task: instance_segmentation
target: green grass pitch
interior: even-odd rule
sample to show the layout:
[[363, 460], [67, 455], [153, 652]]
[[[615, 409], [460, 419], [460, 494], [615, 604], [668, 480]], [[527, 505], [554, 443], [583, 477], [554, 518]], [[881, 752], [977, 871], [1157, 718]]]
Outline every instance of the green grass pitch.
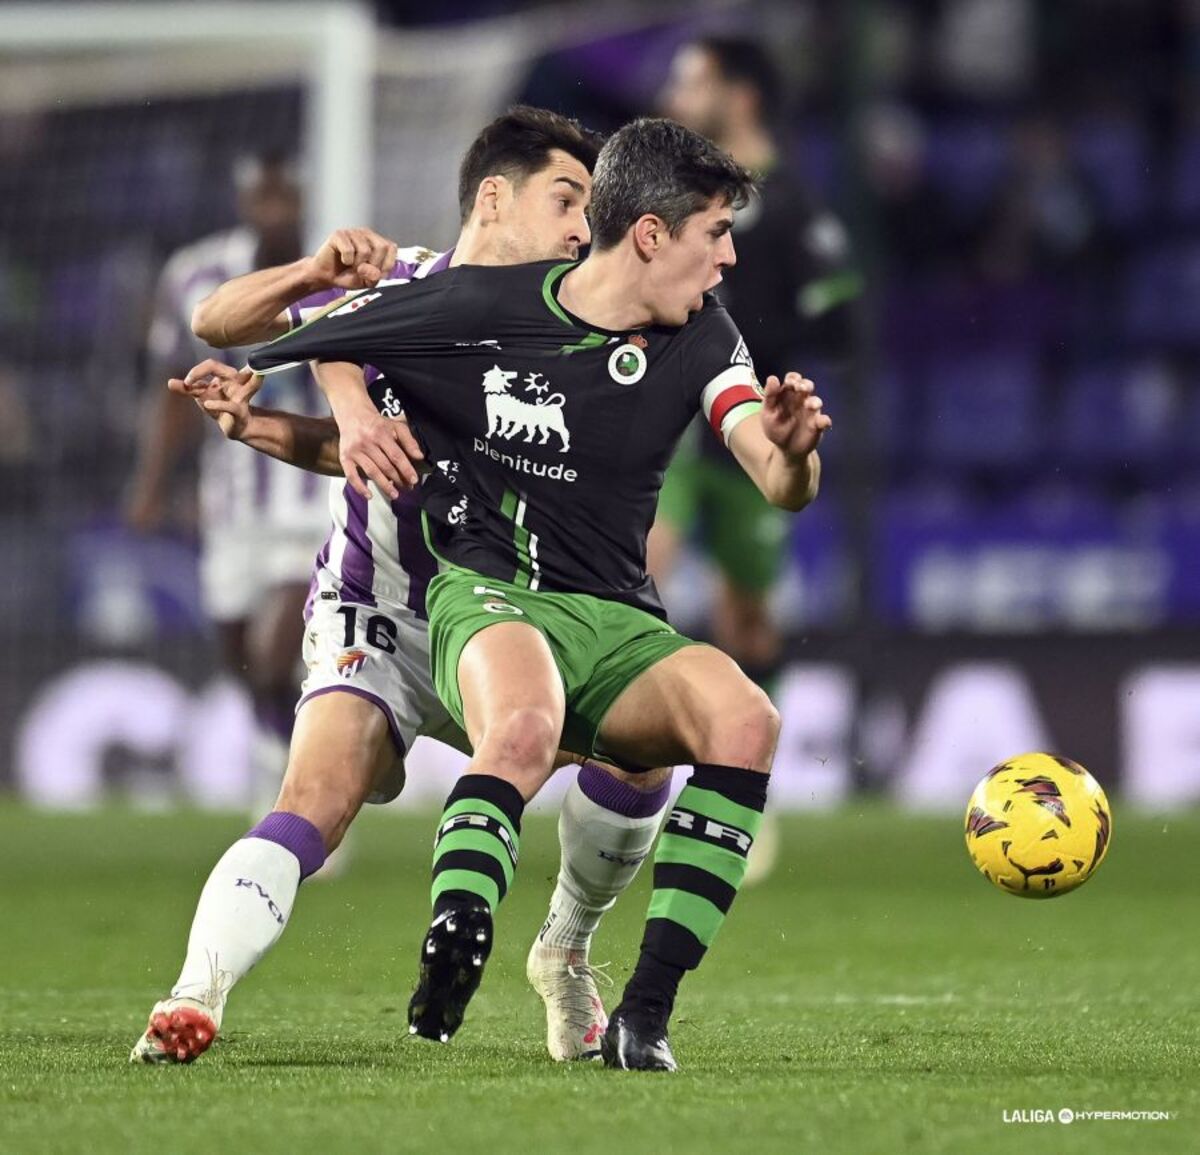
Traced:
[[[968, 864], [957, 819], [910, 818], [872, 805], [785, 820], [783, 862], [769, 882], [743, 894], [703, 968], [686, 980], [671, 1035], [682, 1070], [675, 1076], [616, 1073], [591, 1065], [553, 1065], [543, 1050], [541, 1007], [522, 977], [525, 951], [542, 918], [557, 858], [552, 819], [528, 818], [517, 885], [499, 915], [497, 948], [462, 1032], [446, 1047], [408, 1039], [404, 1013], [425, 920], [433, 816], [366, 814], [344, 877], [305, 885], [283, 942], [230, 998], [223, 1040], [191, 1067], [147, 1068], [127, 1065], [129, 1047], [177, 971], [196, 895], [212, 861], [246, 825], [236, 817], [188, 814], [43, 815], [8, 804], [0, 809], [0, 1146], [3, 1152], [485, 1152], [698, 1155], [703, 1152], [1179, 1152], [1200, 1150], [1200, 814], [1138, 819], [1118, 808], [1111, 854], [1082, 891], [1051, 902], [1027, 902], [995, 892]], [[649, 883], [647, 870], [603, 927], [593, 954], [622, 983], [634, 959]], [[1004, 1123], [1003, 1111], [1170, 1110], [1163, 1122]]]

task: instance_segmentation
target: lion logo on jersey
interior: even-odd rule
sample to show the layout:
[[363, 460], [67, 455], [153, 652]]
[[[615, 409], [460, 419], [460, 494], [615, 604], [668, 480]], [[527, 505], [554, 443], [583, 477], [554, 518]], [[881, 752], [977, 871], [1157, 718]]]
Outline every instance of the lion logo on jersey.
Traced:
[[539, 395], [533, 403], [509, 393], [510, 385], [518, 375], [516, 371], [505, 371], [497, 365], [485, 373], [482, 382], [484, 390], [488, 423], [487, 438], [495, 436], [510, 440], [519, 432], [525, 432], [524, 442], [532, 442], [537, 433], [541, 433], [540, 445], [547, 445], [551, 432], [555, 433], [561, 442], [559, 451], [565, 453], [570, 449], [570, 435], [565, 425], [562, 408], [566, 399], [562, 392], [555, 392], [544, 398]]

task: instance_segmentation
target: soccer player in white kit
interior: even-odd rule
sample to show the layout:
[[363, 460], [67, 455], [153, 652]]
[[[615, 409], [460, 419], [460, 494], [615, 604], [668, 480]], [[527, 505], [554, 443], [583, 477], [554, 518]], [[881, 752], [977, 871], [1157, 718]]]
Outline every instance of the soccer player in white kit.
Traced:
[[[189, 1061], [207, 1049], [219, 1029], [228, 991], [275, 943], [289, 918], [299, 883], [335, 848], [363, 801], [385, 801], [398, 793], [404, 782], [403, 757], [418, 733], [467, 747], [436, 695], [429, 672], [424, 593], [437, 568], [423, 543], [415, 496], [397, 491], [373, 457], [387, 437], [409, 480], [417, 480], [408, 458], [420, 454], [402, 422], [391, 420], [386, 383], [376, 385], [381, 411], [371, 414], [362, 438], [332, 422], [258, 410], [228, 399], [237, 391], [238, 373], [228, 368], [224, 384], [205, 394], [231, 436], [280, 459], [344, 477], [329, 488], [333, 526], [315, 567], [304, 646], [307, 668], [284, 786], [273, 812], [227, 851], [204, 886], [189, 940], [187, 958], [169, 998], [158, 1003], [130, 1058], [150, 1062]], [[572, 123], [542, 110], [514, 109], [485, 129], [464, 158], [458, 192], [465, 225], [455, 249], [441, 254], [419, 249], [401, 251], [368, 229], [335, 232], [314, 257], [242, 278], [218, 291], [196, 311], [196, 328], [215, 344], [239, 345], [286, 332], [351, 289], [374, 286], [386, 269], [389, 282], [422, 279], [457, 263], [502, 264], [537, 258], [575, 257], [589, 236], [585, 213], [596, 144]], [[587, 954], [591, 934], [648, 853], [667, 799], [668, 771], [624, 777], [589, 761], [564, 799], [559, 830], [564, 860], [547, 918], [531, 949], [526, 973], [546, 1005], [548, 1049], [556, 1060], [597, 1057], [606, 1019]], [[354, 297], [337, 308], [355, 309]]]
[[[255, 768], [273, 798], [283, 771], [291, 733], [303, 626], [301, 616], [314, 556], [328, 533], [325, 488], [318, 479], [236, 447], [204, 423], [181, 400], [162, 391], [162, 376], [178, 376], [212, 349], [191, 331], [191, 315], [196, 304], [227, 280], [292, 259], [300, 253], [300, 195], [292, 165], [285, 158], [267, 155], [241, 158], [234, 171], [241, 225], [190, 244], [169, 257], [160, 280], [147, 345], [155, 387], [144, 421], [126, 516], [135, 529], [150, 532], [164, 521], [170, 474], [183, 450], [202, 432], [199, 473], [200, 579], [203, 608], [216, 627], [224, 666], [250, 691], [256, 721]], [[287, 373], [270, 402], [303, 413], [327, 412], [308, 372]]]

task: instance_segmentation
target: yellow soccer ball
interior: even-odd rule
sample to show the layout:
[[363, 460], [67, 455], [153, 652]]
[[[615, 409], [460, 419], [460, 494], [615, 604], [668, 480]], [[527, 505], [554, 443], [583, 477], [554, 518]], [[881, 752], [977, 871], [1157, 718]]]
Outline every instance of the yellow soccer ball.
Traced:
[[1112, 832], [1112, 814], [1103, 789], [1086, 769], [1069, 759], [1046, 753], [1028, 753], [998, 764], [979, 782], [968, 804], [965, 827], [966, 847], [977, 868], [993, 883], [1006, 892], [1030, 898], [1052, 898], [1077, 888], [1091, 876], [1106, 856]]

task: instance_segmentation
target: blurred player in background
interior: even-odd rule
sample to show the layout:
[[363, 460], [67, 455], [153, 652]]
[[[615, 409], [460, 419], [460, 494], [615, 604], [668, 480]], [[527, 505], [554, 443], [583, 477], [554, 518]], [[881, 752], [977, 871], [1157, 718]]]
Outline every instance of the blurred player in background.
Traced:
[[[223, 662], [251, 694], [256, 722], [255, 753], [256, 795], [274, 797], [285, 764], [297, 687], [303, 625], [302, 615], [313, 559], [329, 530], [324, 486], [315, 479], [231, 444], [201, 419], [188, 402], [162, 389], [164, 379], [181, 376], [212, 349], [192, 333], [191, 318], [196, 304], [228, 279], [295, 259], [301, 254], [301, 196], [294, 164], [280, 155], [262, 154], [240, 158], [234, 168], [239, 226], [193, 243], [169, 257], [161, 277], [148, 342], [150, 391], [140, 434], [138, 459], [127, 507], [127, 520], [139, 531], [152, 532], [166, 520], [173, 471], [198, 438], [203, 437], [199, 463], [200, 575], [204, 610], [216, 626]], [[288, 373], [270, 393], [275, 402], [307, 414], [324, 408], [307, 372]]]
[[[850, 305], [861, 293], [860, 277], [851, 265], [846, 229], [834, 215], [819, 206], [788, 166], [774, 126], [782, 108], [782, 82], [768, 51], [755, 40], [709, 35], [688, 42], [676, 52], [662, 100], [666, 114], [712, 140], [755, 176], [756, 190], [734, 219], [738, 263], [727, 270], [716, 294], [734, 318], [758, 365], [836, 366], [849, 358], [853, 333]], [[789, 518], [770, 505], [719, 441], [698, 421], [667, 472], [649, 545], [649, 567], [661, 587], [666, 585], [683, 545], [696, 531], [719, 579], [711, 627], [713, 640], [769, 693], [781, 659], [782, 635], [770, 608], [770, 596], [786, 565]], [[752, 884], [771, 870], [777, 842], [773, 823], [766, 823], [758, 838], [745, 881]]]
[[[404, 785], [404, 756], [419, 733], [467, 750], [466, 740], [436, 696], [429, 669], [425, 592], [437, 564], [424, 545], [415, 494], [400, 492], [385, 474], [396, 465], [415, 483], [409, 458], [420, 459], [385, 380], [373, 383], [384, 412], [372, 407], [361, 427], [340, 430], [334, 421], [248, 407], [237, 370], [221, 365], [224, 379], [205, 397], [220, 400], [226, 434], [276, 458], [345, 479], [329, 488], [333, 530], [317, 561], [304, 650], [309, 672], [303, 688], [284, 786], [271, 814], [231, 847], [212, 872], [199, 901], [183, 968], [169, 998], [157, 1004], [131, 1058], [151, 1062], [188, 1061], [206, 1050], [219, 1029], [229, 989], [277, 942], [290, 915], [299, 885], [339, 843], [364, 801], [390, 801]], [[403, 249], [368, 229], [340, 229], [311, 257], [243, 276], [218, 288], [195, 312], [195, 328], [212, 344], [236, 346], [280, 335], [336, 303], [348, 290], [423, 279], [460, 264], [499, 265], [534, 259], [574, 259], [590, 237], [585, 214], [598, 142], [572, 122], [542, 109], [515, 108], [486, 127], [463, 158], [459, 191], [463, 229], [454, 250]], [[669, 770], [626, 776], [588, 761], [564, 798], [559, 824], [562, 864], [547, 916], [528, 956], [527, 976], [546, 1006], [548, 1050], [556, 1060], [596, 1057], [607, 1021], [587, 954], [593, 932], [649, 853], [667, 797]]]

